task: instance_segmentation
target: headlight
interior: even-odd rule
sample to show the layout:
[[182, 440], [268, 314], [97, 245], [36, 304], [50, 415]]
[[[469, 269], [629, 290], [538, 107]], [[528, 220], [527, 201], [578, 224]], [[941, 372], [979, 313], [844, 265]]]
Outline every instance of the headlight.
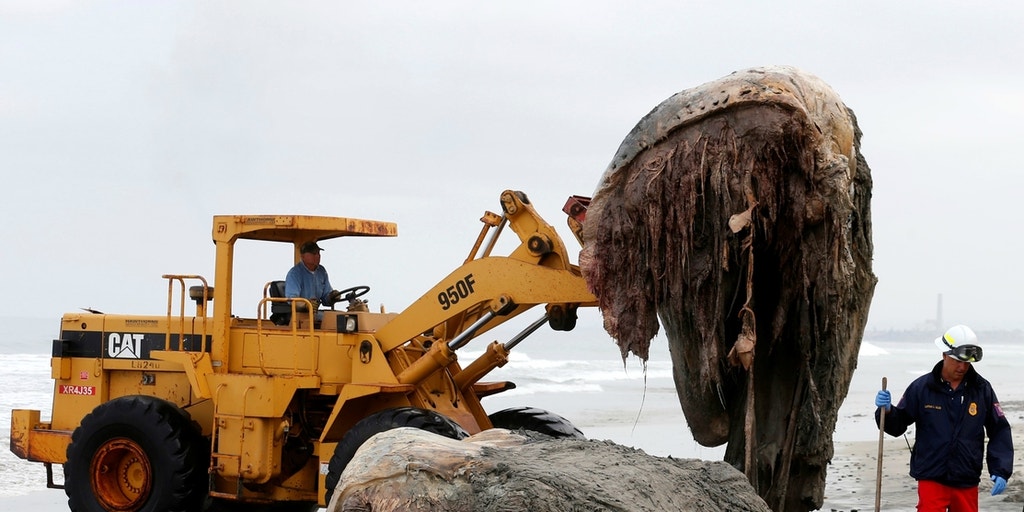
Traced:
[[339, 321], [337, 325], [338, 332], [343, 333], [350, 333], [358, 331], [358, 323], [356, 315], [344, 315], [339, 318]]

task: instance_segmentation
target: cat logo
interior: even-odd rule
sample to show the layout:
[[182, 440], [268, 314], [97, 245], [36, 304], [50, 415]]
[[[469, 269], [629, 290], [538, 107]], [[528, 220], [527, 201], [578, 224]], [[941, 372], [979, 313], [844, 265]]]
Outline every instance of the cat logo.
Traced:
[[110, 333], [108, 337], [107, 350], [108, 357], [116, 358], [141, 359], [141, 346], [144, 335], [127, 333], [123, 334], [114, 333]]
[[976, 416], [978, 412], [977, 404], [975, 402], [971, 402], [969, 406], [969, 407], [968, 411], [971, 416]]

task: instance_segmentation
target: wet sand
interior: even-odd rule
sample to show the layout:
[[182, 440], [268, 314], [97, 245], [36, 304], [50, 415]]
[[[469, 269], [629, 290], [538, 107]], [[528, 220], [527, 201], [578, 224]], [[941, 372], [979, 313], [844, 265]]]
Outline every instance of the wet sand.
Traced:
[[[879, 447], [876, 435], [875, 441], [853, 441], [836, 443], [833, 462], [828, 471], [824, 505], [821, 510], [835, 512], [873, 511], [876, 499]], [[881, 510], [899, 512], [916, 510], [917, 496], [917, 482], [909, 476], [910, 445], [914, 442], [913, 435], [908, 434], [907, 439], [885, 436], [882, 452]], [[1006, 490], [998, 496], [990, 496], [992, 486], [986, 466], [979, 489], [979, 509], [983, 511], [1010, 512], [1020, 512], [1024, 506], [1024, 459], [1015, 453], [1014, 474], [1009, 481]], [[1024, 410], [1020, 402], [1005, 404], [1004, 410], [1014, 427], [1014, 445], [1018, 453], [1024, 444]], [[852, 423], [860, 424], [869, 422], [872, 427], [874, 423], [873, 418], [864, 415]]]
[[[647, 381], [624, 381], [604, 384], [600, 392], [554, 393], [488, 398], [485, 403], [490, 411], [513, 405], [531, 405], [554, 411], [571, 420], [591, 439], [604, 439], [641, 449], [651, 455], [720, 460], [725, 447], [708, 448], [699, 446], [693, 441], [684, 419], [671, 381], [666, 378]], [[862, 346], [862, 355], [848, 394], [839, 412], [839, 421], [833, 436], [835, 453], [827, 473], [824, 504], [821, 510], [849, 512], [874, 510], [878, 453], [878, 430], [873, 420], [873, 399], [883, 375], [887, 375], [895, 399], [909, 382], [929, 368], [935, 359], [926, 343], [923, 354], [899, 352], [899, 344], [881, 344], [890, 351], [883, 357], [874, 357]], [[1024, 458], [1019, 454], [1024, 443], [1024, 372], [1019, 372], [1020, 348], [1001, 357], [980, 363], [977, 369], [992, 382], [1002, 402], [1002, 406], [1014, 430], [1014, 444], [1017, 449], [1014, 472], [1004, 493], [995, 497], [990, 496], [991, 483], [985, 468], [979, 494], [980, 511], [1017, 512], [1024, 509]], [[881, 498], [882, 511], [914, 511], [917, 502], [916, 483], [909, 475], [909, 443], [914, 443], [913, 426], [906, 439], [886, 436], [884, 444]], [[3, 466], [3, 471], [36, 472], [38, 476], [31, 478], [32, 488], [0, 489], [0, 504], [11, 510], [54, 512], [69, 510], [63, 490], [45, 490], [41, 466], [16, 459]], [[59, 477], [61, 468], [54, 468]]]
[[[833, 462], [828, 471], [823, 511], [838, 512], [873, 511], [875, 502], [878, 449], [878, 439], [874, 441], [849, 441], [836, 443]], [[904, 439], [886, 436], [884, 443], [881, 498], [882, 510], [897, 512], [914, 512], [917, 501], [916, 483], [909, 475], [909, 449]], [[1024, 506], [1024, 464], [1019, 456], [1015, 460], [1014, 477], [1010, 479], [1007, 489], [1001, 496], [989, 496], [991, 485], [985, 472], [979, 495], [980, 510], [999, 512], [1021, 511]], [[0, 496], [0, 502], [10, 510], [29, 510], [41, 512], [63, 512], [68, 510], [64, 492], [60, 490], [42, 490], [19, 496]], [[629, 437], [640, 435], [647, 438], [657, 438], [672, 431], [669, 426], [649, 423], [636, 425]], [[1006, 412], [1017, 426], [1014, 432], [1014, 443], [1017, 448], [1024, 446], [1024, 409], [1016, 408]], [[594, 438], [618, 437], [626, 434], [598, 429]], [[847, 423], [847, 427], [860, 425], [869, 419], [865, 415]]]

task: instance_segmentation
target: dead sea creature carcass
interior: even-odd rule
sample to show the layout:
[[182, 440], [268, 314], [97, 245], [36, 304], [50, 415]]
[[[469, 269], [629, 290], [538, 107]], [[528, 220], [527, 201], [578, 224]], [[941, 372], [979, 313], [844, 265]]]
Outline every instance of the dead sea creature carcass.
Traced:
[[742, 470], [774, 510], [811, 510], [822, 505], [826, 466], [833, 454], [831, 435], [852, 376], [876, 280], [872, 270], [870, 202], [872, 185], [869, 168], [859, 150], [861, 133], [853, 113], [823, 80], [793, 67], [772, 66], [745, 70], [673, 95], [640, 120], [621, 145], [594, 192], [583, 228], [580, 266], [601, 307], [606, 330], [617, 340], [624, 357], [631, 352], [646, 360], [650, 341], [662, 326], [670, 348], [677, 394], [694, 439], [706, 447], [727, 444], [725, 459]]

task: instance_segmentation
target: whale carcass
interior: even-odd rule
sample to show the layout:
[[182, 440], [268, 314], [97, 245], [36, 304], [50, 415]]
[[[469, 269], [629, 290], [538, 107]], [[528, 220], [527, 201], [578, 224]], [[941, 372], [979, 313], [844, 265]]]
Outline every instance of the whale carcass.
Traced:
[[580, 266], [600, 305], [606, 330], [617, 340], [624, 357], [631, 352], [646, 360], [651, 340], [662, 328], [669, 344], [677, 393], [694, 440], [707, 447], [727, 444], [725, 460], [746, 473], [752, 485], [774, 510], [812, 510], [822, 505], [826, 467], [834, 453], [831, 436], [852, 376], [874, 288], [870, 210], [872, 184], [868, 165], [859, 150], [861, 133], [853, 113], [823, 80], [792, 67], [763, 67], [736, 72], [721, 79], [673, 95], [640, 120], [621, 145], [594, 192], [583, 227]]
[[342, 476], [328, 512], [424, 512], [519, 511], [542, 512], [584, 511], [661, 512], [671, 510], [735, 510], [765, 512], [770, 510], [738, 470], [723, 462], [653, 457], [641, 451], [605, 441], [578, 439], [556, 439], [526, 431], [513, 432], [505, 429], [491, 429], [462, 440], [455, 440], [406, 426], [375, 435], [359, 449]]

